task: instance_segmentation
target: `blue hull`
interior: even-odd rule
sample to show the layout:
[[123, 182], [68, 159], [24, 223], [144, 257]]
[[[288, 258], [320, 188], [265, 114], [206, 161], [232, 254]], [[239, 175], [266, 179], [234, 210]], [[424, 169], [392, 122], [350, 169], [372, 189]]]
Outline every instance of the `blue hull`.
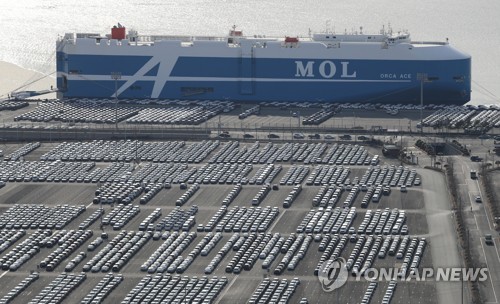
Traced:
[[[151, 60], [151, 56], [124, 56], [68, 55], [58, 53], [58, 74], [57, 84], [64, 97], [79, 97], [108, 98], [115, 95], [115, 84], [119, 89], [119, 98], [151, 98], [197, 100], [266, 101], [358, 102], [403, 103], [420, 103], [420, 82], [416, 73], [425, 72], [430, 80], [424, 83], [424, 102], [438, 104], [464, 104], [470, 100], [471, 77], [471, 59], [422, 61], [398, 60], [330, 60], [325, 64], [325, 60], [296, 59], [181, 57], [177, 61], [155, 93], [155, 83], [159, 81], [161, 70], [158, 64], [147, 70], [141, 72], [141, 68]], [[122, 79], [115, 81], [111, 79], [111, 72], [121, 72]]]

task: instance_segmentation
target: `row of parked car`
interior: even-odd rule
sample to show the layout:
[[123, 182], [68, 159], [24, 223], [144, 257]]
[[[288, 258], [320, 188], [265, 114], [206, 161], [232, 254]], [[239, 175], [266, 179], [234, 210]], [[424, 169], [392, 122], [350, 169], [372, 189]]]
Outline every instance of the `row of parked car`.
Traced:
[[500, 109], [496, 108], [492, 109], [475, 109], [468, 107], [461, 107], [458, 106], [454, 107], [439, 110], [423, 119], [423, 125], [427, 127], [456, 129], [458, 128], [466, 130], [476, 130], [486, 132], [495, 127], [500, 127]]
[[[42, 162], [1, 162], [0, 175], [3, 181], [36, 181], [59, 182], [105, 183], [113, 182], [118, 183], [128, 181], [136, 183], [142, 182], [159, 183], [180, 183], [184, 182], [193, 183], [217, 183], [238, 184], [254, 183], [261, 184], [271, 181], [281, 171], [281, 165], [270, 164], [260, 168], [254, 176], [249, 178], [245, 177], [252, 169], [252, 164], [208, 164], [198, 169], [194, 168], [189, 168], [184, 164], [146, 164], [133, 174], [133, 165], [121, 162], [116, 162], [106, 167], [95, 167], [95, 163], [65, 163], [58, 160], [50, 163]], [[318, 184], [333, 182], [326, 176], [332, 176], [335, 172], [328, 174], [329, 167], [318, 166], [307, 180], [308, 184]], [[299, 180], [287, 180], [285, 184], [295, 184], [308, 173], [309, 167], [301, 166], [289, 170], [295, 171], [300, 170], [295, 175], [291, 174]], [[328, 170], [323, 173], [329, 175], [318, 174], [323, 170]], [[339, 183], [336, 179], [334, 183]]]
[[211, 184], [235, 184], [239, 183], [245, 179], [248, 174], [252, 169], [252, 164], [206, 164], [199, 168], [191, 175], [189, 177], [187, 181], [188, 183]]
[[286, 208], [292, 207], [291, 206], [292, 204], [294, 200], [295, 200], [302, 190], [302, 185], [300, 184], [296, 185], [295, 185], [285, 199], [283, 203], [283, 207]]
[[101, 279], [83, 299], [80, 304], [85, 304], [102, 303], [107, 296], [123, 281], [123, 275], [119, 274], [108, 273]]
[[327, 185], [332, 185], [334, 184], [339, 185], [344, 184], [350, 172], [350, 168], [340, 165], [339, 166], [333, 165], [317, 165], [307, 179], [305, 184], [309, 186], [316, 185], [314, 186]]
[[265, 232], [276, 218], [279, 213], [279, 208], [267, 206], [265, 207], [243, 207], [235, 206], [228, 211], [227, 206], [222, 206], [212, 217], [206, 225], [199, 224], [196, 230], [209, 232], [215, 229], [216, 232]]
[[328, 235], [328, 234], [323, 236], [319, 245], [318, 250], [319, 252], [323, 252], [314, 270], [314, 275], [318, 275], [322, 271], [326, 269], [330, 269], [330, 267], [341, 255], [344, 249], [349, 242], [349, 235], [338, 235], [340, 234]]
[[395, 291], [397, 285], [397, 281], [395, 280], [391, 280], [388, 285], [387, 289], [384, 294], [381, 304], [389, 304], [391, 301]]
[[111, 226], [115, 230], [119, 230], [123, 228], [132, 218], [139, 214], [140, 210], [139, 206], [127, 205], [118, 205], [112, 209], [109, 213], [105, 214], [102, 220], [102, 224]]
[[380, 236], [377, 237], [360, 235], [357, 239], [354, 247], [351, 252], [346, 262], [345, 266], [348, 271], [350, 271], [353, 276], [364, 274], [373, 265], [374, 261], [377, 257], [377, 254], [384, 239]]
[[328, 147], [325, 143], [296, 143], [298, 142], [277, 143], [269, 142], [264, 145], [257, 141], [250, 146], [244, 145], [237, 141], [230, 141], [225, 144], [209, 159], [209, 163], [265, 164], [285, 162], [305, 162], [303, 164], [316, 163], [320, 157]]
[[343, 207], [345, 208], [350, 207], [352, 206], [357, 196], [360, 191], [360, 187], [357, 185], [350, 187], [350, 185], [349, 184], [346, 188], [346, 190], [349, 190], [349, 192], [343, 203]]
[[301, 184], [308, 174], [309, 172], [309, 167], [304, 165], [292, 165], [285, 174], [280, 180], [279, 184], [282, 185], [294, 185]]
[[238, 116], [239, 119], [244, 119], [252, 115], [258, 115], [260, 111], [260, 105], [256, 105], [252, 107], [245, 110], [241, 113]]
[[[260, 143], [257, 141], [251, 146], [247, 148], [247, 146], [240, 147], [239, 149], [240, 143], [239, 141], [228, 141], [227, 143], [223, 144], [221, 148], [213, 154], [211, 158], [207, 161], [209, 164], [218, 163], [233, 163], [237, 162], [242, 156], [249, 152], [257, 151]], [[221, 133], [224, 134], [226, 133]]]
[[30, 300], [29, 304], [42, 303], [60, 303], [64, 301], [72, 291], [80, 286], [86, 279], [86, 274], [82, 273], [78, 274], [70, 273], [61, 273], [46, 286], [31, 300]]
[[301, 222], [296, 229], [296, 233], [310, 233], [319, 234], [323, 233], [326, 234], [331, 233], [335, 234], [342, 233], [340, 234], [354, 233], [355, 229], [351, 225], [357, 215], [355, 207], [347, 208], [334, 207], [336, 208], [329, 207], [323, 208], [321, 207], [316, 209], [312, 209], [306, 214]]
[[323, 108], [316, 112], [306, 117], [302, 120], [302, 124], [305, 125], [318, 125], [332, 117], [340, 110], [336, 107], [338, 106], [331, 106], [333, 105]]
[[[183, 142], [161, 142], [150, 143], [129, 140], [113, 141], [96, 140], [89, 142], [62, 143], [50, 151], [42, 155], [39, 159], [49, 161], [59, 160], [68, 161], [99, 161], [112, 162], [121, 161], [130, 162], [136, 159], [153, 162], [169, 162], [198, 163], [202, 161], [215, 149], [219, 146], [219, 141], [205, 141], [188, 145]], [[208, 163], [248, 163], [259, 164], [291, 161], [308, 163], [355, 164], [369, 164], [368, 153], [361, 147], [357, 145], [341, 145], [335, 144], [331, 146], [323, 157], [321, 157], [327, 148], [325, 143], [286, 143], [281, 145], [269, 143], [260, 150], [258, 142], [249, 148], [245, 146], [240, 149], [238, 142], [228, 142], [210, 159]]]
[[160, 218], [162, 214], [161, 208], [155, 208], [139, 225], [138, 230], [143, 231], [147, 230], [150, 231], [154, 231], [155, 229], [155, 225], [153, 224], [156, 220]]
[[[244, 178], [242, 179], [242, 183], [247, 183], [252, 185], [255, 184], [260, 185], [267, 184], [271, 184], [274, 179], [279, 173], [282, 169], [282, 165], [278, 164], [277, 165], [273, 164], [268, 164], [262, 166], [258, 169], [257, 170], [253, 176], [249, 178]], [[248, 165], [251, 166], [253, 165]]]
[[39, 272], [35, 272], [31, 273], [19, 283], [5, 295], [1, 298], [0, 299], [0, 303], [11, 303], [14, 299], [31, 285], [34, 281], [38, 280], [39, 276]]
[[199, 184], [197, 183], [195, 183], [189, 187], [186, 192], [183, 193], [176, 201], [176, 206], [181, 206], [185, 204], [200, 188]]
[[[325, 144], [309, 143], [285, 143], [269, 151], [275, 150], [275, 152], [269, 155], [269, 157], [265, 163], [284, 162], [301, 162], [305, 162], [310, 160], [310, 158], [321, 154], [324, 150]], [[262, 159], [260, 161], [262, 164]]]
[[[408, 275], [413, 275], [416, 273], [421, 261], [423, 257], [423, 253], [426, 246], [426, 239], [414, 237], [410, 241], [408, 236], [405, 236], [402, 242], [409, 243], [407, 249], [402, 243], [396, 257], [403, 260], [398, 276], [402, 279]], [[401, 258], [403, 255], [404, 252], [404, 258]]]
[[67, 258], [89, 239], [91, 238], [93, 234], [92, 230], [71, 230], [64, 233], [58, 234], [59, 238], [58, 242], [57, 242], [59, 246], [55, 249], [45, 258], [39, 263], [39, 266], [46, 269], [48, 271], [52, 271], [63, 261]]
[[373, 234], [378, 235], [382, 234], [386, 235], [393, 234], [393, 235], [400, 234], [408, 234], [408, 229], [406, 224], [405, 226], [406, 218], [406, 213], [404, 210], [400, 210], [396, 208], [392, 209], [387, 208], [383, 210], [379, 209], [375, 210], [366, 210], [365, 215], [362, 222], [359, 226], [356, 232], [359, 234], [366, 234], [370, 235]]
[[86, 207], [82, 205], [71, 206], [66, 204], [64, 205], [57, 205], [54, 207], [49, 207], [39, 204], [16, 204], [0, 215], [0, 229], [61, 229], [85, 211]]
[[273, 274], [278, 275], [282, 274], [286, 270], [293, 271], [296, 267], [299, 261], [303, 259], [313, 239], [312, 235], [308, 234], [309, 235], [301, 234], [295, 235], [293, 232], [286, 241], [281, 249], [281, 253], [284, 253], [284, 256], [274, 270]]
[[80, 230], [84, 230], [90, 227], [97, 219], [101, 218], [104, 213], [104, 209], [99, 208], [90, 214], [86, 219], [81, 222], [78, 228]]
[[[222, 237], [222, 233], [219, 232], [215, 234], [211, 232], [204, 237], [198, 243], [185, 258], [179, 254], [175, 258], [171, 255], [166, 259], [174, 259], [171, 263], [169, 267], [167, 268], [167, 272], [171, 273], [175, 272], [179, 273], [183, 273], [185, 271], [198, 255], [206, 256], [215, 246]], [[190, 234], [194, 236], [193, 241], [196, 236], [195, 231]]]
[[155, 184], [151, 183], [152, 184], [147, 184], [144, 188], [145, 194], [140, 198], [139, 203], [141, 204], [145, 204], [151, 200], [157, 194], [164, 188], [164, 184], [160, 183]]
[[174, 208], [171, 212], [157, 223], [156, 224], [152, 223], [148, 226], [147, 230], [153, 230], [151, 229], [154, 225], [156, 231], [187, 231], [194, 225], [195, 221], [195, 215], [198, 211], [198, 205], [193, 205], [188, 209], [183, 209], [178, 206]]
[[361, 207], [364, 208], [368, 208], [370, 201], [377, 203], [379, 202], [383, 195], [389, 195], [392, 189], [388, 186], [376, 185], [378, 186], [369, 186], [361, 203]]
[[258, 206], [265, 198], [271, 190], [271, 186], [268, 184], [265, 185], [261, 187], [261, 188], [255, 195], [251, 202], [253, 206]]
[[262, 265], [262, 269], [268, 269], [281, 251], [281, 249], [286, 240], [284, 236], [279, 233], [274, 233], [267, 243], [265, 244], [264, 248], [260, 251], [259, 256], [260, 259], [263, 259]]
[[140, 110], [137, 114], [125, 120], [127, 124], [143, 124], [180, 125], [178, 124], [187, 125], [198, 125], [217, 115], [223, 111], [223, 105], [211, 104], [210, 105], [189, 107], [183, 106], [176, 106], [165, 108], [148, 108]]
[[375, 292], [376, 287], [377, 289], [378, 282], [372, 281], [374, 282], [370, 282], [365, 292], [361, 301], [361, 304], [369, 304]]
[[135, 107], [116, 105], [114, 101], [106, 102], [87, 102], [83, 101], [77, 102], [55, 100], [53, 101], [41, 103], [34, 109], [28, 112], [22, 114], [15, 117], [14, 121], [26, 120], [33, 122], [46, 122], [55, 121], [73, 123], [113, 123], [118, 122], [135, 115], [139, 112], [139, 108]]
[[7, 249], [25, 235], [26, 235], [26, 231], [23, 229], [19, 229], [21, 230], [0, 230], [0, 253], [4, 252]]
[[73, 271], [80, 262], [87, 257], [87, 253], [83, 251], [81, 252], [80, 252], [72, 259], [67, 263], [64, 270], [65, 272], [69, 272]]
[[237, 195], [241, 192], [242, 186], [241, 184], [238, 184], [233, 187], [233, 188], [223, 200], [221, 205], [228, 206], [232, 203], [231, 202], [237, 197]]
[[43, 154], [40, 158], [41, 160], [84, 161], [111, 162], [130, 162], [136, 160], [155, 162], [198, 163], [204, 160], [208, 154], [218, 147], [220, 143], [218, 140], [212, 141], [207, 140], [188, 144], [183, 141], [146, 142], [137, 140], [94, 140], [86, 142], [63, 142], [51, 150]]
[[[127, 181], [130, 176], [133, 169], [133, 165], [128, 163], [120, 162], [115, 162], [103, 168], [97, 167], [93, 170], [84, 174], [84, 176], [79, 176], [75, 179], [78, 183], [83, 179], [83, 183], [110, 183], [112, 182], [117, 183]], [[47, 182], [53, 181], [47, 178]], [[61, 178], [61, 182], [65, 182], [65, 180]], [[56, 182], [58, 180], [52, 180]], [[68, 180], [71, 181], [71, 178]]]
[[114, 183], [108, 182], [101, 185], [95, 192], [95, 196], [93, 199], [93, 204], [120, 204], [118, 203], [126, 204], [130, 203], [145, 191], [145, 187], [139, 183], [123, 182]]
[[33, 142], [25, 145], [16, 150], [11, 153], [4, 156], [4, 161], [16, 161], [20, 159], [22, 157], [28, 154], [36, 149], [41, 146], [40, 142]]
[[40, 250], [40, 243], [49, 236], [51, 235], [51, 230], [37, 230], [30, 235], [21, 242], [14, 247], [1, 258], [0, 259], [0, 265], [2, 270], [6, 270], [15, 271], [23, 264], [36, 255]]
[[257, 303], [288, 303], [301, 281], [297, 278], [294, 278], [289, 281], [286, 279], [281, 279], [275, 278], [272, 280], [269, 278], [264, 278], [263, 280], [256, 289], [253, 293], [248, 302], [252, 304]]
[[149, 273], [162, 273], [166, 272], [173, 273], [177, 272], [182, 273], [188, 265], [180, 267], [181, 262], [183, 261], [182, 252], [195, 240], [197, 235], [196, 232], [179, 232], [176, 231], [172, 232], [164, 232], [161, 237], [164, 241], [141, 266], [141, 271], [146, 271]]
[[89, 177], [89, 171], [96, 165], [93, 163], [64, 163], [60, 162], [30, 161], [9, 161], [7, 162], [0, 162], [0, 179], [5, 182], [84, 182], [84, 178]]
[[83, 271], [101, 272], [101, 271], [106, 273], [110, 271], [117, 272], [150, 240], [152, 236], [151, 232], [135, 231], [122, 231], [110, 241], [94, 256], [83, 266]]
[[234, 233], [226, 242], [217, 253], [204, 270], [205, 274], [211, 274], [216, 268], [220, 263], [226, 255], [232, 249], [234, 244], [240, 239], [240, 235], [238, 233]]
[[329, 147], [325, 155], [319, 157], [319, 154], [316, 162], [319, 163], [333, 165], [370, 165], [372, 158], [364, 146], [348, 144], [339, 144], [335, 143]]
[[[223, 237], [221, 233], [214, 234], [212, 233], [207, 234], [191, 251], [186, 257], [180, 255], [196, 237], [196, 232], [191, 232], [182, 242], [180, 246], [176, 246], [174, 252], [169, 254], [164, 260], [165, 254], [168, 250], [161, 254], [160, 258], [164, 261], [161, 262], [157, 260], [152, 265], [148, 267], [147, 272], [152, 273], [157, 272], [162, 273], [166, 271], [169, 273], [182, 273], [185, 271], [198, 255], [206, 256], [220, 239]], [[163, 235], [168, 234], [166, 231]], [[141, 271], [145, 269], [141, 267]]]
[[19, 101], [9, 100], [5, 100], [1, 102], [0, 103], [0, 111], [5, 111], [7, 110], [14, 111], [21, 108], [29, 106], [29, 103], [26, 101]]
[[187, 164], [173, 163], [142, 163], [141, 166], [134, 171], [134, 174], [130, 176], [129, 181], [132, 181], [134, 183], [151, 183], [170, 184], [176, 177], [181, 176], [182, 173], [186, 171], [188, 167]]
[[320, 207], [324, 208], [329, 207], [334, 207], [339, 200], [345, 188], [343, 187], [332, 185], [330, 186], [324, 185], [319, 188], [318, 192], [311, 202], [314, 207]]
[[174, 276], [168, 275], [147, 275], [139, 281], [139, 282], [125, 297], [121, 302], [122, 304], [159, 302], [172, 303], [213, 303], [220, 294], [229, 281], [226, 277], [215, 277], [209, 278], [205, 276], [201, 277]]
[[258, 259], [260, 252], [269, 240], [271, 236], [268, 234], [257, 234], [253, 233], [244, 235], [237, 241], [233, 247], [233, 249], [237, 251], [228, 263], [225, 268], [225, 272], [230, 273], [239, 274], [243, 270], [250, 271], [255, 263]]

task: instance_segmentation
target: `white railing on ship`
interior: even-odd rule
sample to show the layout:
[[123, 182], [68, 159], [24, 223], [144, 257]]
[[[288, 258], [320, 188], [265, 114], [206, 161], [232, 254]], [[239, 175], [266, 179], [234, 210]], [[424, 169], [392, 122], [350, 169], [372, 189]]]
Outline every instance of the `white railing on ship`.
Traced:
[[182, 36], [170, 35], [166, 36], [160, 35], [155, 35], [153, 36], [141, 36], [137, 37], [137, 41], [140, 42], [151, 42], [164, 40], [177, 41], [185, 42], [198, 41], [223, 41], [226, 39], [222, 37], [208, 36]]
[[426, 44], [435, 45], [445, 45], [449, 44], [447, 42], [437, 41], [411, 41], [411, 44], [423, 44], [421, 45], [425, 44], [428, 45]]

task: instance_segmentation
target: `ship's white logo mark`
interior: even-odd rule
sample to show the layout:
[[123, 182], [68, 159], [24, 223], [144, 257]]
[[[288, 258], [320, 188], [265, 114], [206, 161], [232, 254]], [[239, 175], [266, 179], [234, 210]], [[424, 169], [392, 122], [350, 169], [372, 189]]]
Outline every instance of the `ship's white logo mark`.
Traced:
[[[295, 77], [304, 77], [315, 78], [315, 70], [314, 66], [316, 61], [307, 61], [305, 64], [304, 61], [295, 61], [296, 65], [296, 72]], [[333, 78], [337, 72], [337, 68], [334, 62], [326, 60], [321, 62], [318, 66], [317, 71], [322, 78]], [[349, 62], [345, 61], [340, 63], [342, 67], [342, 72], [339, 78], [356, 78], [356, 71], [349, 71]]]

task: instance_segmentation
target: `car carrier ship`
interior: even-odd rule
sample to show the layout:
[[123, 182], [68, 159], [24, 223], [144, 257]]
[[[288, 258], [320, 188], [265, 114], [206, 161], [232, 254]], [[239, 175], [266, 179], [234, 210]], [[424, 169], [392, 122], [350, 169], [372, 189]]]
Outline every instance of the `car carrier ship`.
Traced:
[[330, 32], [311, 34], [307, 37], [286, 37], [246, 36], [234, 27], [226, 37], [204, 36], [141, 36], [134, 30], [128, 30], [119, 24], [111, 29], [111, 34], [103, 35], [91, 33], [68, 33], [57, 40], [57, 87], [61, 97], [165, 99], [251, 101], [366, 102], [383, 103], [420, 103], [422, 99], [428, 104], [464, 104], [470, 100], [471, 82], [471, 57], [451, 46], [448, 42], [412, 42], [408, 32], [396, 32], [384, 28], [377, 34], [366, 34], [362, 31], [338, 34]]

